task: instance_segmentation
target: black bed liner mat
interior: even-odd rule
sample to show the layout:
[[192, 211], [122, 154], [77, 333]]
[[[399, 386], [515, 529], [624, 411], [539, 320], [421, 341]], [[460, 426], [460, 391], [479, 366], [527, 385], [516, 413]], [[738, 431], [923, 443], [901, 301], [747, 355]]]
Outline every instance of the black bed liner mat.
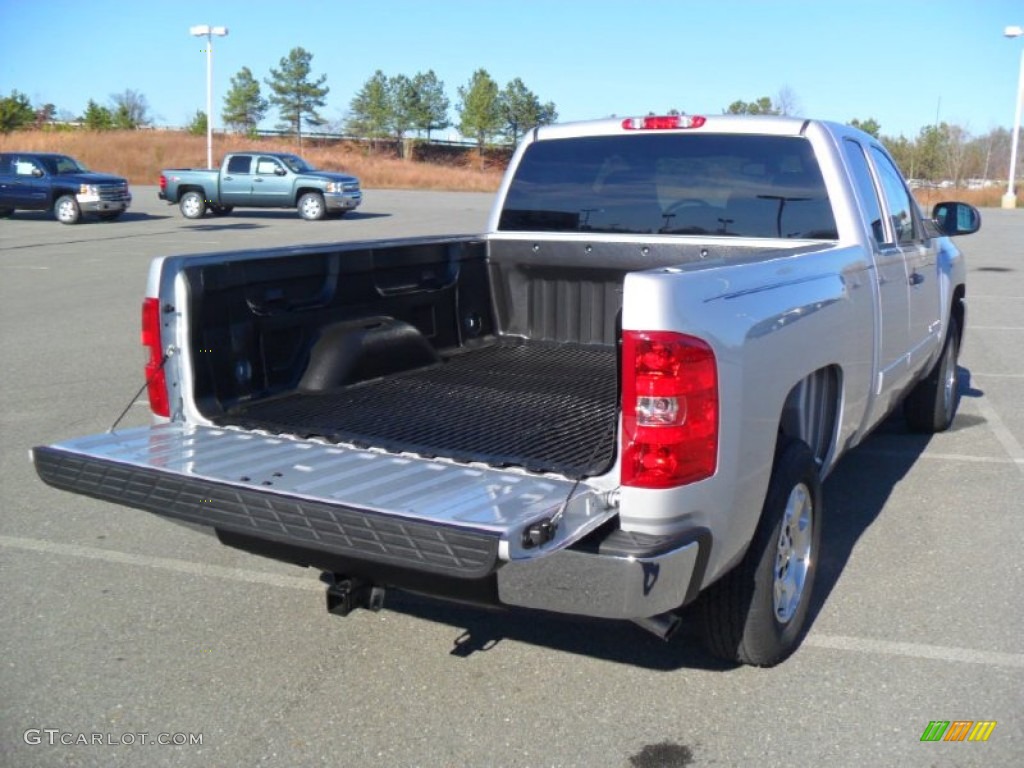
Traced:
[[555, 472], [575, 479], [604, 473], [614, 461], [617, 423], [617, 351], [612, 347], [545, 342], [506, 338], [485, 346], [463, 349], [443, 359], [443, 363], [353, 385], [338, 390], [314, 393], [296, 392], [234, 407], [216, 423], [304, 437], [319, 437], [334, 442], [498, 466], [518, 466], [534, 472]]

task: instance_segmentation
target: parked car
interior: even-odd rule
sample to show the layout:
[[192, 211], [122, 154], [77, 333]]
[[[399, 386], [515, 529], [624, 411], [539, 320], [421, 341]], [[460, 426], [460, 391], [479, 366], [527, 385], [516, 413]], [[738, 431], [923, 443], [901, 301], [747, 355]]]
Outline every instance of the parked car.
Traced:
[[94, 214], [102, 220], [113, 220], [129, 209], [132, 199], [127, 180], [114, 175], [92, 172], [75, 159], [66, 155], [50, 153], [10, 152], [0, 154], [0, 217], [8, 217], [17, 210], [52, 210], [58, 221], [65, 224], [77, 224], [85, 214]]
[[184, 217], [192, 219], [201, 218], [208, 210], [215, 215], [227, 215], [236, 207], [279, 208], [296, 208], [303, 219], [318, 220], [330, 215], [341, 216], [359, 206], [362, 200], [359, 180], [354, 176], [315, 169], [299, 156], [285, 153], [241, 152], [225, 155], [221, 169], [169, 169], [162, 171], [159, 180], [159, 198], [179, 207]]

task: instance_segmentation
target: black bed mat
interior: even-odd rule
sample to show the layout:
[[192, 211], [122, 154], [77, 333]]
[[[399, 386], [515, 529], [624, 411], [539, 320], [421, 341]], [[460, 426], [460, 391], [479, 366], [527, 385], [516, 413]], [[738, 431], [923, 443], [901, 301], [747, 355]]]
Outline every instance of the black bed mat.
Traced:
[[238, 406], [216, 421], [220, 424], [330, 440], [392, 451], [487, 463], [492, 466], [518, 466], [535, 472], [554, 472], [575, 478], [602, 474], [614, 462], [617, 421], [617, 373], [615, 348], [503, 339], [485, 347], [460, 350], [439, 364], [353, 385], [336, 391], [316, 393], [297, 392]]

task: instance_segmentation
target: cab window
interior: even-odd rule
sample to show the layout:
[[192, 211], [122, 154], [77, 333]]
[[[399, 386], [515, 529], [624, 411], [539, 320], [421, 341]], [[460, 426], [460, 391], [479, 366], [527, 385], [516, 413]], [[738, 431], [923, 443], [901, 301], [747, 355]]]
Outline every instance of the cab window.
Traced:
[[228, 163], [227, 172], [235, 174], [249, 174], [252, 162], [252, 158], [249, 156], [236, 155], [231, 158]]
[[256, 174], [263, 175], [274, 175], [281, 166], [276, 159], [268, 157], [260, 157], [257, 163]]
[[921, 235], [917, 219], [914, 214], [916, 204], [898, 172], [889, 157], [876, 147], [872, 147], [872, 153], [885, 196], [888, 215], [892, 225], [896, 244], [901, 245], [912, 243], [920, 239]]

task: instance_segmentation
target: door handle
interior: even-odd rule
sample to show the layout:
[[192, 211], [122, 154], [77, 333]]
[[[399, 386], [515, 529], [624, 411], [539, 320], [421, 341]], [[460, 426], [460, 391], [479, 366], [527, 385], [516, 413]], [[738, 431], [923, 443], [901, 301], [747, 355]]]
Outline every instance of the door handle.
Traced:
[[915, 286], [923, 284], [925, 280], [925, 276], [922, 274], [915, 271], [910, 275], [909, 282], [911, 286]]
[[225, 176], [223, 179], [223, 180], [228, 181], [232, 181], [234, 177], [230, 176]]
[[263, 179], [259, 177], [258, 177], [253, 180], [256, 183], [262, 183]]

